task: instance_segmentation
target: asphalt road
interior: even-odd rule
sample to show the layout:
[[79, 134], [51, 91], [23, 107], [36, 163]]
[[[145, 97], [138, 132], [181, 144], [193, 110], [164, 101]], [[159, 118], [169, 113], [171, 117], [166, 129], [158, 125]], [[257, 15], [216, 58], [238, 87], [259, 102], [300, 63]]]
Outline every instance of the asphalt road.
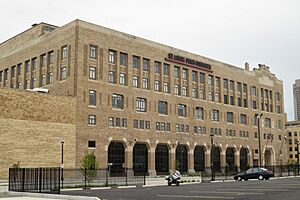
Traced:
[[286, 179], [275, 179], [260, 181], [256, 180], [244, 181], [240, 182], [204, 183], [191, 184], [176, 186], [161, 186], [137, 188], [112, 189], [102, 190], [87, 190], [62, 192], [64, 194], [73, 195], [96, 196], [104, 200], [148, 200], [153, 199], [157, 200], [190, 199], [214, 199], [219, 200], [223, 199], [246, 200], [300, 200], [300, 178], [288, 178]]

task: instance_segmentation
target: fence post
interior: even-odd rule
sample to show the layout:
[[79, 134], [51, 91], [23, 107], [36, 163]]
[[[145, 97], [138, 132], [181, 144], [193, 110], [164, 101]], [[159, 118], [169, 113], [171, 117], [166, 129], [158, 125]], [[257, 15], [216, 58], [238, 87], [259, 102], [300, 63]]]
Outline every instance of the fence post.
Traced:
[[128, 186], [128, 169], [126, 169], [126, 186]]
[[144, 178], [143, 176], [144, 180], [144, 184], [142, 185], [146, 185], [146, 173], [144, 169]]
[[108, 187], [108, 180], [109, 172], [109, 168], [107, 168], [106, 173], [106, 187]]
[[22, 171], [22, 192], [26, 191], [25, 190], [25, 168], [23, 168]]
[[9, 168], [9, 184], [8, 191], [11, 191], [11, 168]]
[[87, 176], [87, 169], [85, 167], [84, 171], [85, 169], [85, 174], [84, 172], [85, 178], [84, 176], [85, 180], [84, 179], [85, 182], [85, 187], [84, 187], [86, 190], [86, 186]]
[[[60, 180], [61, 176], [60, 178], [61, 173], [61, 169], [59, 166], [58, 170], [58, 174], [59, 172], [58, 177], [58, 194], [60, 194]], [[55, 180], [55, 179], [54, 178], [54, 180]]]
[[42, 188], [42, 168], [39, 168], [40, 172], [39, 170], [39, 191], [41, 194]]

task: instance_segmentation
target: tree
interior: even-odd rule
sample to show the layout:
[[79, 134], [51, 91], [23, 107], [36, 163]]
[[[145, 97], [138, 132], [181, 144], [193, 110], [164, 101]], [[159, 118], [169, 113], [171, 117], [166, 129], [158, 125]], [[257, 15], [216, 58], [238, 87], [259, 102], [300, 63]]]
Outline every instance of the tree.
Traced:
[[86, 152], [86, 153], [82, 159], [81, 162], [81, 166], [80, 170], [82, 174], [85, 178], [85, 182], [87, 181], [89, 186], [90, 181], [95, 178], [96, 178], [97, 174], [98, 162], [96, 160], [96, 156], [95, 158], [94, 152], [88, 153], [90, 152]]

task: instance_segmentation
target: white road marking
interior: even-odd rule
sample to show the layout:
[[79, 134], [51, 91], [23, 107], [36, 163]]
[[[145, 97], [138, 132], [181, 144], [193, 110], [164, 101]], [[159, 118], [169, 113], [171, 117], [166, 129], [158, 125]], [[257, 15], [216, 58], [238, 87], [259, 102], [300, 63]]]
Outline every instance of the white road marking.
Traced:
[[229, 194], [244, 195], [262, 195], [266, 193], [258, 192], [237, 192], [223, 191], [225, 192], [221, 191], [189, 191], [192, 193], [212, 193], [225, 194]]
[[207, 199], [236, 199], [233, 197], [229, 197], [213, 196], [195, 196], [179, 195], [155, 195], [159, 197], [175, 198], [181, 198], [185, 199], [190, 198], [196, 198], [200, 199], [198, 198], [202, 199], [200, 198]]
[[245, 188], [241, 189], [237, 188], [232, 188], [230, 189], [218, 189], [216, 190], [229, 191], [246, 191], [244, 190], [251, 191], [289, 191], [288, 189], [290, 188], [283, 188], [285, 189], [279, 188]]

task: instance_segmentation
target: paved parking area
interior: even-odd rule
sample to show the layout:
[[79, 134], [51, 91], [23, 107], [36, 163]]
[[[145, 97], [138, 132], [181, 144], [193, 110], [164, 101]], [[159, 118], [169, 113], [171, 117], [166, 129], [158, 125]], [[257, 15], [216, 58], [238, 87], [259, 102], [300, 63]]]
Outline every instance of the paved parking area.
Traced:
[[278, 200], [299, 200], [300, 194], [300, 178], [287, 178], [283, 179], [274, 179], [266, 181], [262, 181], [254, 180], [238, 182], [204, 183], [192, 184], [176, 186], [161, 186], [137, 188], [116, 189], [100, 190], [86, 190], [62, 192], [65, 194], [91, 196], [96, 196], [102, 199], [113, 200], [137, 200], [142, 198], [143, 200], [158, 199], [164, 200], [173, 199], [225, 199], [248, 200], [261, 200], [265, 199]]

